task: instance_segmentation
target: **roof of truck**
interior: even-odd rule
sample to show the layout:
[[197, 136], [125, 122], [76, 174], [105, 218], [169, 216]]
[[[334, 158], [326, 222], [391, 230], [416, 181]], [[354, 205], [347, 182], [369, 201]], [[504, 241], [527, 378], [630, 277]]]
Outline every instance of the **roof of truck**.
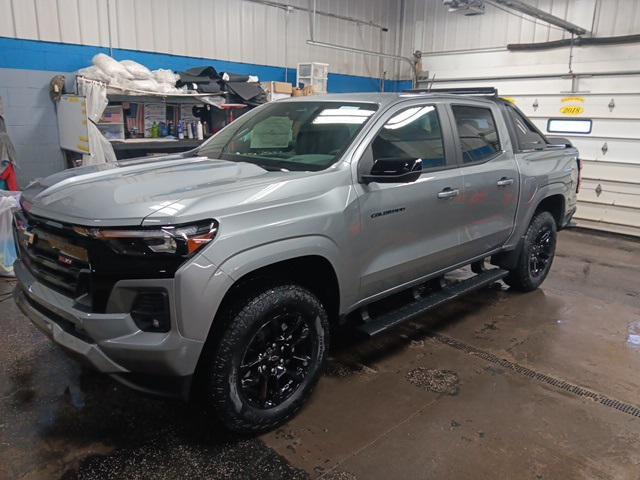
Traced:
[[499, 97], [494, 96], [480, 95], [465, 95], [435, 92], [434, 93], [424, 92], [386, 92], [380, 93], [372, 92], [370, 93], [344, 93], [308, 96], [292, 97], [283, 101], [329, 101], [352, 102], [362, 102], [375, 103], [382, 106], [394, 103], [402, 99], [415, 98], [445, 98], [449, 99], [472, 98], [477, 100], [494, 101]]

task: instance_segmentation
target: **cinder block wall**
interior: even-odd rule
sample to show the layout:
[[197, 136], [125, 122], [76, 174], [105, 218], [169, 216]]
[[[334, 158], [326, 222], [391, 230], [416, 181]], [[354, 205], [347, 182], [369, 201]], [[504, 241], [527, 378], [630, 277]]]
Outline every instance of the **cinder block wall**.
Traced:
[[10, 137], [16, 147], [18, 167], [18, 177], [21, 188], [26, 186], [27, 182], [35, 178], [46, 176], [64, 169], [65, 165], [62, 153], [59, 146], [56, 112], [49, 95], [49, 81], [57, 72], [32, 70], [6, 69], [0, 68], [0, 94], [4, 108], [4, 115]]

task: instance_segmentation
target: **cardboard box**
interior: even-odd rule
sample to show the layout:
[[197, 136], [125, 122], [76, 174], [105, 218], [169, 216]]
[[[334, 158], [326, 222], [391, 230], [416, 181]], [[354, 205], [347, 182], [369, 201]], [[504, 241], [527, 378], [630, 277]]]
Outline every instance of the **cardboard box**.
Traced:
[[291, 95], [293, 87], [290, 83], [282, 82], [270, 81], [272, 82], [267, 82], [263, 84], [263, 88], [270, 93], [287, 94]]
[[296, 97], [299, 96], [307, 96], [314, 95], [314, 91], [312, 86], [308, 85], [303, 88], [302, 89], [298, 88], [293, 89], [292, 96]]

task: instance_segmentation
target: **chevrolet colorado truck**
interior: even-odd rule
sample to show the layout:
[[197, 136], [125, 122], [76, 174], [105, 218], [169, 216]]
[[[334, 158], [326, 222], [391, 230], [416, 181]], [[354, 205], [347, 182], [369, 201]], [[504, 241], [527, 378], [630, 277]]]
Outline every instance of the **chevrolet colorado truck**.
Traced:
[[[34, 182], [24, 190], [13, 224], [17, 245], [15, 301], [32, 322], [55, 342], [99, 370], [136, 389], [188, 398], [195, 389], [227, 428], [245, 433], [270, 429], [292, 417], [300, 409], [320, 376], [328, 348], [330, 327], [348, 322], [365, 335], [375, 335], [463, 293], [503, 280], [513, 289], [530, 292], [547, 277], [554, 255], [557, 231], [568, 225], [575, 210], [580, 175], [578, 153], [567, 140], [546, 138], [516, 107], [490, 91], [414, 92], [402, 94], [347, 94], [294, 98], [262, 105], [239, 118], [193, 151], [163, 157], [71, 169]], [[456, 283], [442, 281], [447, 272], [470, 266], [474, 275]], [[391, 309], [382, 307], [391, 295], [405, 300]]]

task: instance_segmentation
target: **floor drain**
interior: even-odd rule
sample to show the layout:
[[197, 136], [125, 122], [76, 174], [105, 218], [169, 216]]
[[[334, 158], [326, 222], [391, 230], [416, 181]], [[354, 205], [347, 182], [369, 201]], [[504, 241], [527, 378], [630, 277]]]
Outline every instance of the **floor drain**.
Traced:
[[614, 399], [605, 395], [548, 375], [533, 370], [462, 342], [453, 338], [437, 333], [431, 332], [430, 336], [440, 343], [464, 352], [478, 357], [524, 376], [573, 394], [577, 396], [590, 399], [602, 405], [632, 416], [640, 418], [640, 407]]

